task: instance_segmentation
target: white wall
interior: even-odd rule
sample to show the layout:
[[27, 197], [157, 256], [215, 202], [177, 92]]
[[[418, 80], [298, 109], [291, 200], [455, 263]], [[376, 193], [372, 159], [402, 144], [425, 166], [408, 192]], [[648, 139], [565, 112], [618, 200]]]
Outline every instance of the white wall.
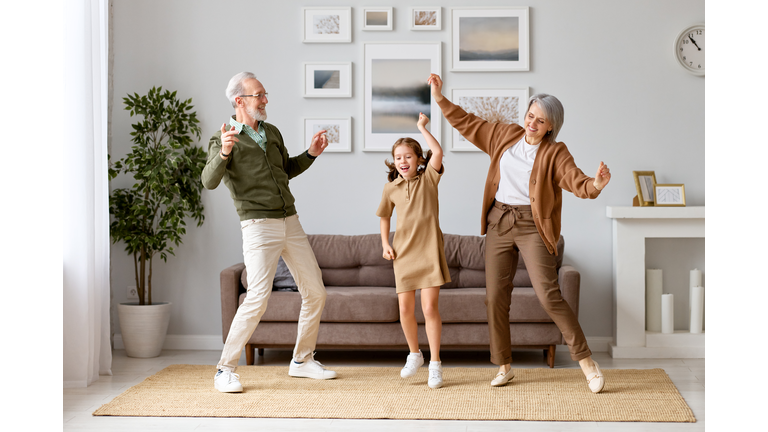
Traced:
[[[269, 121], [280, 128], [291, 154], [302, 152], [303, 116], [353, 116], [353, 153], [324, 153], [309, 171], [290, 182], [305, 231], [310, 234], [361, 234], [378, 232], [378, 218], [374, 215], [385, 179], [383, 153], [363, 153], [363, 43], [369, 41], [442, 41], [444, 95], [452, 88], [530, 87], [531, 93], [543, 92], [556, 95], [566, 107], [566, 121], [558, 139], [564, 141], [585, 173], [593, 176], [601, 159], [612, 169], [613, 181], [597, 200], [581, 200], [564, 193], [562, 233], [566, 239], [565, 262], [575, 266], [582, 274], [580, 319], [587, 337], [610, 337], [613, 333], [611, 275], [611, 222], [605, 215], [605, 206], [630, 205], [635, 193], [632, 170], [654, 170], [659, 183], [685, 183], [687, 205], [704, 205], [704, 78], [691, 76], [677, 65], [672, 54], [672, 41], [683, 28], [704, 21], [704, 0], [632, 0], [530, 1], [515, 3], [499, 0], [423, 2], [443, 4], [443, 31], [413, 32], [408, 30], [407, 11], [412, 3], [403, 0], [377, 1], [191, 1], [113, 0], [114, 106], [112, 116], [112, 158], [120, 157], [128, 151], [131, 119], [121, 104], [125, 93], [144, 93], [154, 85], [178, 91], [181, 98], [192, 98], [204, 131], [202, 147], [233, 111], [223, 95], [228, 78], [243, 70], [254, 71], [270, 93]], [[224, 185], [204, 193], [206, 222], [200, 229], [191, 226], [175, 257], [154, 263], [154, 300], [174, 303], [169, 335], [220, 336], [219, 271], [242, 260], [238, 217]], [[531, 68], [529, 72], [450, 73], [451, 7], [530, 5]], [[445, 159], [447, 171], [440, 188], [442, 231], [448, 234], [479, 235], [481, 196], [489, 160], [483, 153], [447, 153]], [[352, 44], [302, 44], [302, 6], [353, 6]], [[348, 99], [305, 99], [301, 96], [304, 61], [353, 61], [353, 97]], [[124, 301], [126, 287], [133, 284], [133, 264], [119, 243], [112, 250], [113, 304]], [[362, 32], [362, 6], [394, 6], [393, 32]], [[654, 258], [673, 269], [678, 263], [676, 255], [658, 247]], [[443, 145], [449, 147], [451, 127], [442, 119]], [[127, 178], [115, 180], [113, 188], [128, 185]]]

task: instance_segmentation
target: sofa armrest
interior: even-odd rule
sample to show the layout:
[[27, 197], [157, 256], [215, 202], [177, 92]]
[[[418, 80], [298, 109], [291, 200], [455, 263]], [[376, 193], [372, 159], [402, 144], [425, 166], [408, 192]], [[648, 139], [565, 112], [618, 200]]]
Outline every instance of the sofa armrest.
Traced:
[[560, 268], [559, 273], [558, 280], [563, 298], [570, 306], [577, 318], [579, 314], [580, 282], [580, 274], [573, 266], [565, 265]]
[[245, 268], [244, 263], [239, 263], [225, 269], [220, 273], [222, 332], [222, 340], [225, 342], [233, 320], [239, 305], [239, 295], [241, 275]]

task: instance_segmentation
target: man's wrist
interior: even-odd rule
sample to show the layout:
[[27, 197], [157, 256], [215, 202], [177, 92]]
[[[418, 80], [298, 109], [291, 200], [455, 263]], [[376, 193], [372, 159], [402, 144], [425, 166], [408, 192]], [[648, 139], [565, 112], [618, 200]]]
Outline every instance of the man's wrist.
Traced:
[[308, 157], [312, 160], [316, 159], [317, 157], [318, 156], [314, 156], [310, 154], [309, 150], [307, 150], [306, 153]]
[[223, 150], [220, 150], [220, 157], [226, 161], [231, 154], [231, 150], [230, 149], [230, 153], [224, 153]]

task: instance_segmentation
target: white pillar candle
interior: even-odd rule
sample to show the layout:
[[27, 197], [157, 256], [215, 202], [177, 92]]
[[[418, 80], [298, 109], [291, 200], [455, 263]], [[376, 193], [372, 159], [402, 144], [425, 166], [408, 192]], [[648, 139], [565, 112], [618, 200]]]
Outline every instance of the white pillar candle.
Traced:
[[652, 332], [661, 332], [661, 307], [662, 285], [662, 269], [646, 269], [646, 330]]
[[661, 333], [669, 334], [674, 332], [674, 298], [673, 294], [663, 294], [661, 297]]
[[691, 296], [691, 307], [690, 330], [691, 333], [702, 333], [703, 329], [704, 298], [704, 288], [699, 286], [691, 288], [692, 295]]
[[701, 279], [702, 281], [702, 273], [698, 269], [690, 270], [689, 283], [689, 309], [688, 307], [689, 315], [689, 319], [692, 319], [693, 315], [692, 316], [693, 296], [693, 288], [702, 286]]

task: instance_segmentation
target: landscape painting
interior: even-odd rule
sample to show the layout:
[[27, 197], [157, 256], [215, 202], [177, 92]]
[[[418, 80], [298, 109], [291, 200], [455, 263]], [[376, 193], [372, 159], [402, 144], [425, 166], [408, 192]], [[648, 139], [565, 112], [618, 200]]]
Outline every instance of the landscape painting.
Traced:
[[441, 133], [440, 120], [442, 116], [438, 106], [432, 98], [427, 81], [431, 73], [441, 74], [440, 58], [441, 42], [385, 43], [370, 42], [365, 44], [365, 132], [364, 151], [390, 151], [393, 143], [399, 138], [409, 137], [419, 142], [423, 148], [428, 148], [417, 126], [420, 112], [430, 118], [427, 128], [439, 142]]
[[453, 71], [529, 71], [529, 39], [528, 8], [506, 8], [488, 9], [454, 8], [452, 12], [453, 28], [452, 41]]
[[420, 112], [430, 117], [430, 90], [425, 78], [430, 76], [430, 59], [373, 59], [371, 75], [372, 83], [372, 96], [371, 105], [373, 133], [418, 133], [417, 123]]
[[460, 24], [459, 37], [459, 55], [460, 61], [519, 61], [519, 17], [464, 17], [459, 20]]

